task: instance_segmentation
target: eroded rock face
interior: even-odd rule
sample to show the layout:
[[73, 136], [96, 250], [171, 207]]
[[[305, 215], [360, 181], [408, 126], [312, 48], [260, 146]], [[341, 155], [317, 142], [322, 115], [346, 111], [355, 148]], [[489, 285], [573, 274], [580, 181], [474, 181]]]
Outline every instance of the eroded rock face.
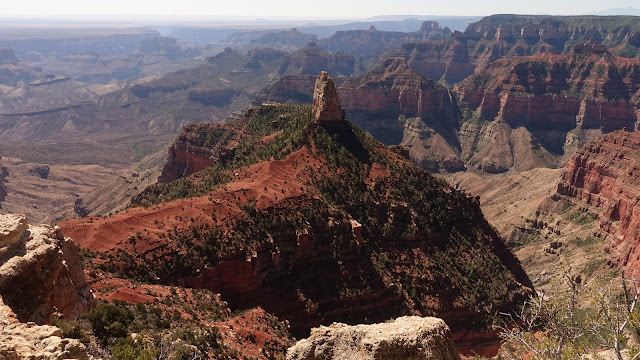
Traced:
[[238, 131], [224, 124], [213, 124], [203, 123], [193, 125], [185, 126], [178, 138], [169, 148], [168, 159], [158, 179], [159, 182], [170, 182], [197, 172], [217, 163], [226, 161], [227, 157], [232, 154], [234, 148], [245, 135], [242, 131]]
[[27, 359], [43, 359], [52, 360], [75, 359], [89, 359], [86, 348], [79, 340], [62, 338], [62, 331], [58, 328], [54, 326], [39, 326], [31, 322], [27, 323], [21, 323], [17, 321], [16, 316], [10, 308], [3, 303], [2, 297], [0, 297], [0, 359], [12, 360]]
[[[442, 41], [405, 41], [402, 46], [390, 51], [390, 55], [404, 57], [413, 69], [423, 75], [436, 80], [444, 80], [450, 84], [458, 82], [470, 75], [485, 68], [496, 60], [518, 56], [526, 56], [543, 53], [566, 54], [570, 53], [573, 46], [593, 39], [597, 43], [601, 43], [612, 51], [614, 55], [629, 57], [638, 57], [637, 45], [640, 41], [637, 29], [640, 25], [640, 21], [623, 17], [566, 17], [511, 15], [492, 15], [469, 25], [464, 32], [455, 31], [453, 35]], [[606, 25], [618, 22], [627, 26], [612, 26]]]
[[319, 124], [329, 124], [339, 122], [345, 120], [345, 111], [340, 104], [333, 80], [330, 79], [326, 71], [322, 71], [316, 81], [313, 98], [313, 117]]
[[575, 135], [581, 137], [586, 131], [599, 131], [606, 132], [623, 128], [632, 129], [637, 126], [640, 100], [640, 89], [637, 81], [640, 77], [640, 60], [615, 57], [602, 46], [590, 41], [575, 46], [572, 54], [564, 55], [543, 54], [522, 57], [501, 59], [491, 64], [484, 70], [457, 84], [454, 88], [462, 102], [461, 107], [467, 110], [469, 121], [464, 124], [460, 136], [464, 156], [471, 166], [489, 172], [503, 172], [510, 169], [525, 170], [540, 166], [555, 167], [554, 162], [562, 163], [565, 155], [573, 153], [577, 146], [570, 139]]
[[460, 359], [453, 345], [450, 330], [442, 319], [430, 317], [407, 316], [398, 318], [392, 322], [369, 325], [362, 325], [350, 326], [338, 323], [331, 325], [312, 329], [310, 337], [302, 340], [288, 350], [286, 360], [364, 360], [368, 359], [385, 360], [407, 359], [418, 360], [455, 360]]
[[587, 145], [574, 156], [567, 164], [557, 188], [557, 194], [579, 199], [596, 208], [601, 209], [600, 218], [600, 228], [613, 235], [613, 241], [610, 246], [611, 264], [640, 274], [640, 250], [637, 240], [640, 236], [640, 190], [637, 185], [640, 180], [640, 167], [638, 163], [640, 159], [640, 132], [636, 131], [630, 132], [620, 130], [608, 134]]
[[96, 301], [84, 277], [83, 268], [78, 249], [69, 238], [65, 238], [59, 229], [48, 226], [29, 226], [24, 215], [0, 215], [0, 295], [16, 315], [19, 320], [25, 322], [30, 321], [40, 324], [48, 323], [53, 312], [57, 312], [66, 318], [74, 318], [94, 306]]

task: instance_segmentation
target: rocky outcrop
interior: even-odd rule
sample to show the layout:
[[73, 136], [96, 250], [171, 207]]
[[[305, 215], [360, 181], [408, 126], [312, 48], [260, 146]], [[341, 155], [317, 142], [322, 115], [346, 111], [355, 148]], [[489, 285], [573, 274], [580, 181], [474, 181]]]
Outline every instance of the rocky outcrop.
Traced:
[[21, 323], [17, 321], [16, 316], [10, 308], [4, 304], [0, 296], [0, 359], [14, 360], [25, 359], [40, 359], [55, 360], [74, 359], [89, 360], [86, 348], [78, 339], [72, 339], [62, 338], [62, 332], [58, 327], [44, 325], [42, 326], [37, 325], [32, 322], [26, 323]]
[[314, 89], [313, 102], [313, 116], [314, 120], [321, 124], [330, 124], [343, 121], [345, 118], [345, 111], [341, 106], [333, 81], [328, 76], [326, 71], [321, 72], [316, 81]]
[[0, 296], [4, 297], [4, 301], [16, 314], [18, 319], [23, 322], [31, 321], [40, 324], [48, 322], [55, 311], [65, 318], [73, 318], [89, 310], [95, 303], [94, 296], [85, 280], [82, 263], [77, 246], [68, 238], [65, 238], [59, 229], [48, 226], [29, 226], [24, 215], [1, 215], [0, 220]]
[[[456, 138], [460, 115], [454, 96], [446, 87], [420, 75], [411, 69], [403, 58], [390, 58], [363, 76], [349, 78], [336, 89], [348, 118], [358, 126], [369, 132], [379, 140], [389, 145], [400, 144], [408, 148], [412, 158], [419, 166], [432, 171], [457, 171], [464, 170], [465, 166], [460, 157], [460, 147]], [[280, 102], [311, 102], [314, 85], [314, 77], [303, 75], [285, 76], [262, 92], [257, 100]]]
[[125, 253], [113, 261], [111, 273], [210, 290], [221, 294], [232, 308], [244, 309], [259, 306], [283, 319], [288, 319], [294, 336], [307, 336], [310, 328], [338, 321], [350, 324], [380, 322], [390, 318], [411, 314], [442, 317], [455, 333], [460, 347], [468, 350], [478, 345], [477, 340], [498, 342], [496, 334], [482, 326], [490, 314], [514, 309], [531, 294], [531, 284], [518, 261], [483, 217], [477, 201], [435, 179], [344, 119], [323, 127], [316, 122], [310, 105], [265, 104], [226, 125], [243, 129], [244, 123], [254, 131], [237, 146], [230, 160], [218, 163], [212, 171], [202, 171], [177, 182], [153, 184], [138, 197], [140, 204], [157, 204], [149, 207], [134, 207], [105, 218], [67, 221], [59, 225], [86, 248], [108, 254]]
[[179, 136], [172, 144], [169, 148], [168, 155], [168, 159], [163, 168], [161, 174], [158, 178], [158, 182], [168, 182], [173, 181], [200, 171], [216, 163], [223, 163], [232, 155], [235, 148], [246, 135], [242, 131], [238, 131], [230, 126], [218, 123], [214, 124], [201, 123], [184, 127]]
[[611, 255], [610, 262], [620, 268], [630, 270], [636, 274], [640, 274], [640, 249], [637, 240], [640, 236], [640, 190], [638, 186], [640, 179], [640, 132], [636, 131], [631, 132], [620, 130], [603, 136], [588, 144], [575, 155], [568, 163], [557, 186], [557, 194], [578, 199], [595, 208], [600, 218], [600, 228], [612, 235], [612, 242], [609, 248]]
[[46, 165], [36, 165], [29, 170], [29, 173], [38, 176], [43, 179], [47, 179], [49, 175], [50, 169], [50, 167]]
[[6, 186], [6, 179], [9, 174], [7, 167], [1, 165], [0, 170], [0, 208], [2, 208], [1, 202], [5, 200], [5, 199], [8, 194]]
[[460, 359], [453, 345], [450, 331], [443, 320], [431, 317], [423, 318], [415, 316], [399, 317], [391, 322], [377, 324], [350, 326], [339, 323], [312, 329], [310, 337], [300, 341], [287, 351], [286, 360], [386, 360], [407, 359], [424, 360], [456, 360]]

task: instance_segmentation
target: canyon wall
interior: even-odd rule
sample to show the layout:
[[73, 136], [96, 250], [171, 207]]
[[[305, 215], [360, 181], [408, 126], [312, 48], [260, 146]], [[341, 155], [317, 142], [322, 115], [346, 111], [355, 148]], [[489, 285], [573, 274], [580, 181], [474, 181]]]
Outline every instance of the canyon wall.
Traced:
[[590, 41], [576, 45], [569, 55], [542, 54], [531, 56], [507, 58], [493, 62], [485, 69], [457, 84], [454, 89], [460, 99], [465, 119], [460, 136], [464, 157], [470, 166], [489, 172], [503, 172], [510, 169], [527, 170], [537, 166], [554, 167], [568, 159], [567, 154], [572, 154], [591, 138], [590, 132], [607, 132], [621, 128], [636, 129], [640, 107], [640, 96], [638, 84], [640, 77], [640, 60], [616, 57], [600, 44]]
[[618, 130], [605, 135], [581, 149], [568, 163], [557, 186], [557, 194], [582, 201], [598, 210], [601, 229], [611, 234], [611, 244], [606, 248], [610, 253], [610, 263], [623, 269], [627, 269], [636, 274], [640, 274], [640, 250], [637, 240], [640, 236], [640, 176], [640, 132]]
[[402, 48], [390, 51], [386, 56], [397, 56], [404, 57], [415, 71], [432, 79], [443, 80], [450, 84], [457, 83], [475, 72], [483, 70], [490, 64], [500, 59], [519, 56], [528, 56], [543, 53], [570, 54], [574, 46], [592, 39], [610, 49], [614, 55], [633, 58], [640, 56], [640, 19], [621, 16], [596, 17], [590, 16], [567, 16], [491, 15], [477, 22], [469, 24], [464, 32], [455, 31], [451, 36], [441, 41], [406, 43]]

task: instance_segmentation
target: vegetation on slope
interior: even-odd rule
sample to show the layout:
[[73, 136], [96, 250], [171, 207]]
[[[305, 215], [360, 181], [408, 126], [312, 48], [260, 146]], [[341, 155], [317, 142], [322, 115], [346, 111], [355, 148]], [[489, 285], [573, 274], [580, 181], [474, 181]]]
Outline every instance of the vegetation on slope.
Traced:
[[[231, 257], [267, 251], [279, 253], [286, 265], [276, 277], [306, 293], [312, 312], [330, 299], [355, 297], [392, 290], [400, 296], [404, 309], [396, 309], [402, 313], [440, 314], [455, 313], [469, 315], [465, 322], [485, 322], [492, 310], [509, 308], [526, 297], [527, 291], [521, 284], [531, 286], [515, 257], [505, 250], [502, 242], [483, 218], [477, 202], [400, 157], [348, 122], [324, 127], [312, 122], [309, 105], [281, 105], [255, 109], [233, 126], [253, 135], [238, 145], [230, 158], [190, 177], [150, 187], [137, 199], [138, 203], [150, 205], [184, 197], [205, 196], [225, 185], [243, 168], [260, 162], [284, 159], [306, 146], [322, 165], [316, 168], [305, 163], [294, 165], [304, 167], [307, 179], [301, 196], [283, 199], [271, 206], [259, 207], [255, 201], [236, 201], [242, 211], [223, 227], [195, 223], [184, 229], [169, 230], [165, 235], [172, 245], [162, 262], [147, 261], [144, 254], [120, 254], [120, 261], [112, 262], [113, 270], [145, 281], [171, 283], [194, 274], [204, 267], [213, 267]], [[315, 271], [310, 263], [301, 269], [292, 250], [301, 232], [306, 232], [328, 250], [323, 265], [323, 276], [312, 278]], [[226, 139], [225, 132], [206, 133], [201, 133], [207, 144], [218, 144]], [[353, 220], [362, 225], [361, 236], [357, 236]], [[266, 144], [261, 138], [276, 135]]]

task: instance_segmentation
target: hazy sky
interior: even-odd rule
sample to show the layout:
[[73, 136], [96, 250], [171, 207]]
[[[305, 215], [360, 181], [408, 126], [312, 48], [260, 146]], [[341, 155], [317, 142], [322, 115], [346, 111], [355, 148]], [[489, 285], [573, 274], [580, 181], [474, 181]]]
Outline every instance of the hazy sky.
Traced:
[[1, 0], [0, 17], [121, 17], [172, 17], [237, 16], [260, 17], [337, 18], [363, 18], [376, 15], [415, 14], [424, 15], [485, 15], [498, 13], [557, 14], [582, 14], [611, 8], [640, 7], [640, 2], [636, 0], [540, 0], [528, 1], [506, 0], [450, 0], [446, 1], [420, 0], [299, 0], [295, 1], [287, 0]]

